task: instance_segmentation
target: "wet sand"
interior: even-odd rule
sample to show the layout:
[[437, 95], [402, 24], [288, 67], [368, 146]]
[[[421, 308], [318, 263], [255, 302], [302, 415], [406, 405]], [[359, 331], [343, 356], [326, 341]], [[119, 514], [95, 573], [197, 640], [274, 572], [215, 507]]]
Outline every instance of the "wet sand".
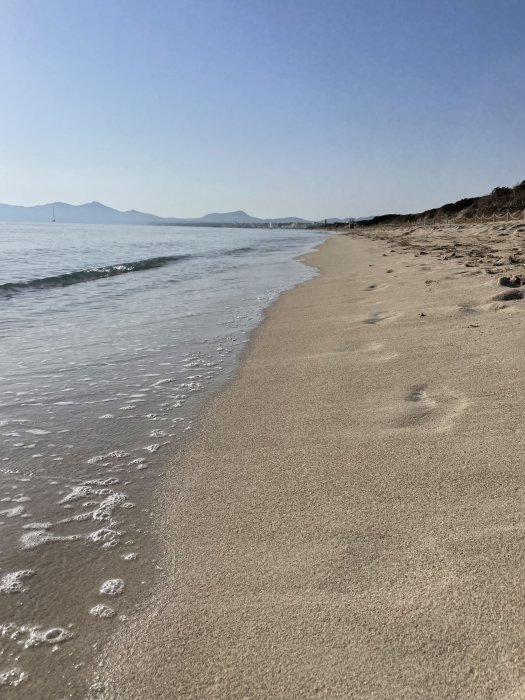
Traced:
[[[376, 698], [506, 698], [525, 698], [525, 503], [522, 401], [525, 390], [525, 301], [500, 301], [499, 274], [517, 273], [508, 257], [520, 243], [520, 230], [510, 229], [496, 275], [486, 271], [494, 262], [470, 254], [459, 258], [441, 250], [429, 250], [435, 239], [429, 229], [403, 236], [401, 230], [332, 237], [307, 260], [321, 269], [321, 275], [282, 296], [254, 335], [237, 379], [206, 408], [197, 434], [177, 460], [166, 483], [160, 519], [165, 538], [164, 582], [150, 608], [115, 641], [99, 668], [108, 688], [93, 695], [113, 699]], [[474, 251], [480, 236], [500, 236], [488, 227], [484, 234], [450, 230], [433, 232]]]

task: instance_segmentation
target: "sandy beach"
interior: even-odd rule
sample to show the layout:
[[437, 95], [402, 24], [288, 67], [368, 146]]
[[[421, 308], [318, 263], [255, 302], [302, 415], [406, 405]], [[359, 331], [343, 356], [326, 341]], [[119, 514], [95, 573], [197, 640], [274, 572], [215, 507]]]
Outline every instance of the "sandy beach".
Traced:
[[524, 430], [523, 426], [525, 301], [497, 298], [513, 289], [499, 285], [500, 276], [518, 274], [525, 225], [500, 226], [360, 230], [331, 238], [306, 260], [321, 270], [319, 276], [282, 295], [254, 334], [236, 380], [207, 405], [197, 433], [169, 471], [157, 520], [164, 539], [164, 580], [152, 606], [114, 641], [102, 663], [94, 696], [115, 699], [184, 699], [425, 698], [525, 698], [524, 598], [525, 548]]

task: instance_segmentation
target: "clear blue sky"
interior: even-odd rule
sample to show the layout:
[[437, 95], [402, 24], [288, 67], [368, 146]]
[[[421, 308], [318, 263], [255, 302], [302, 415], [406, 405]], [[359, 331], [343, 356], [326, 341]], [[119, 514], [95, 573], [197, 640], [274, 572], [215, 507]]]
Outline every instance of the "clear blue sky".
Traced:
[[57, 200], [79, 203], [96, 199], [120, 209], [135, 208], [163, 215], [190, 216], [241, 208], [260, 216], [296, 215], [313, 218], [419, 210], [525, 179], [525, 2], [513, 0], [0, 0], [0, 201], [25, 205]]

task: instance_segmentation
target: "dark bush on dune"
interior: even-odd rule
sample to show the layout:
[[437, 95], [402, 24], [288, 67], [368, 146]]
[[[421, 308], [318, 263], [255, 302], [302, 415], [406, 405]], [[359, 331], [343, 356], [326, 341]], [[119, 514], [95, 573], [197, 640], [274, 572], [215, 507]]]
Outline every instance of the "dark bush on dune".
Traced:
[[401, 224], [422, 221], [438, 221], [458, 217], [469, 219], [483, 215], [488, 216], [504, 214], [508, 212], [515, 214], [525, 209], [525, 179], [513, 188], [501, 186], [494, 188], [490, 194], [478, 197], [464, 198], [452, 203], [448, 203], [438, 208], [431, 209], [418, 213], [401, 215], [397, 214], [380, 215], [359, 223], [362, 226], [372, 226], [393, 223]]

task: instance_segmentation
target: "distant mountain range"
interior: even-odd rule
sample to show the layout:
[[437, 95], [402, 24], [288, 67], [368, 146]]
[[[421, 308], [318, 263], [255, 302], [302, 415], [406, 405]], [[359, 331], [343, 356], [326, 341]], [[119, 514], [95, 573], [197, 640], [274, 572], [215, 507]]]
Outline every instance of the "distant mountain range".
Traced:
[[289, 217], [274, 219], [263, 219], [251, 216], [242, 210], [222, 213], [211, 213], [201, 217], [188, 219], [171, 217], [165, 218], [134, 210], [120, 211], [97, 202], [93, 202], [79, 205], [73, 205], [61, 202], [56, 202], [47, 204], [26, 207], [6, 204], [0, 204], [0, 221], [15, 222], [29, 222], [42, 223], [51, 222], [54, 218], [58, 223], [93, 224], [146, 224], [215, 225], [240, 224], [256, 225], [260, 224], [309, 223], [306, 219], [295, 217]]

